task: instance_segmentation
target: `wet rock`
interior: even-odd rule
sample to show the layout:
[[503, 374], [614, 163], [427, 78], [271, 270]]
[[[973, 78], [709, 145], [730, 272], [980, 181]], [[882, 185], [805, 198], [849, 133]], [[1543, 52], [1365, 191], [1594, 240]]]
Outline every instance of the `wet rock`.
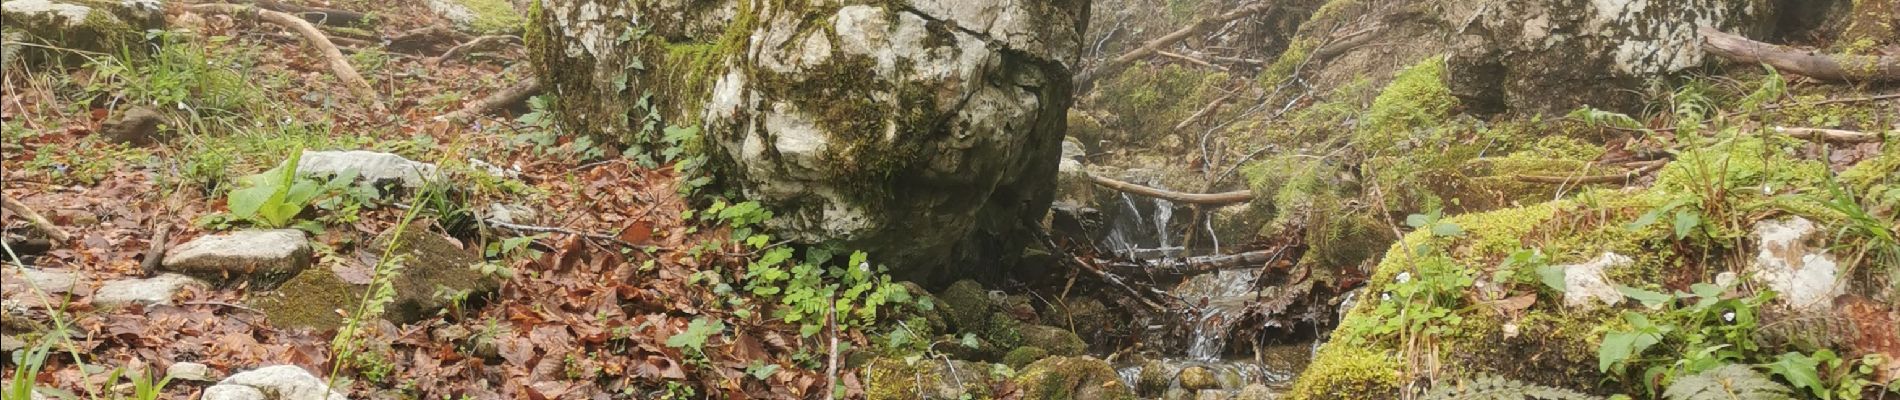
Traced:
[[986, 325], [992, 312], [993, 304], [988, 292], [979, 284], [971, 280], [963, 280], [954, 283], [943, 291], [939, 297], [944, 303], [944, 312], [950, 327], [962, 331], [970, 331], [978, 329]]
[[306, 150], [298, 161], [298, 175], [333, 176], [354, 170], [359, 180], [374, 184], [393, 182], [410, 189], [421, 188], [431, 180], [439, 177], [437, 165], [415, 161], [390, 153], [355, 150], [351, 151], [312, 151]]
[[1044, 358], [1050, 355], [1048, 351], [1040, 347], [1024, 346], [1012, 350], [1005, 354], [1003, 358], [1003, 363], [1014, 369], [1021, 369], [1029, 364]]
[[166, 376], [174, 379], [188, 381], [195, 381], [208, 382], [216, 380], [216, 372], [204, 364], [192, 362], [177, 362], [167, 367]]
[[[548, 76], [568, 76], [547, 89], [564, 94], [559, 115], [566, 124], [621, 140], [659, 144], [659, 135], [640, 134], [648, 122], [702, 120], [710, 164], [726, 168], [721, 180], [777, 212], [769, 226], [781, 237], [808, 242], [836, 241], [871, 254], [903, 278], [938, 284], [976, 269], [1000, 270], [1014, 266], [1026, 241], [1016, 225], [1042, 218], [1053, 196], [1057, 157], [1072, 95], [1070, 81], [1087, 17], [1087, 2], [966, 1], [911, 0], [874, 4], [784, 4], [772, 7], [737, 7], [734, 0], [698, 2], [548, 2], [536, 24], [547, 35], [530, 49]], [[628, 87], [677, 94], [650, 108], [637, 107]], [[615, 43], [624, 29], [643, 30], [665, 42]], [[633, 59], [649, 67], [627, 75], [587, 74], [578, 71], [625, 70]], [[680, 53], [681, 44], [706, 46]]]
[[1195, 394], [1193, 398], [1196, 400], [1230, 400], [1232, 392], [1228, 391], [1216, 389], [1204, 389], [1192, 392]]
[[1589, 309], [1601, 304], [1615, 306], [1623, 302], [1624, 296], [1616, 290], [1605, 274], [1606, 270], [1631, 264], [1633, 260], [1626, 256], [1610, 252], [1605, 252], [1597, 258], [1585, 263], [1562, 266], [1565, 276], [1564, 281], [1565, 285], [1564, 296], [1565, 305], [1572, 308]]
[[271, 400], [347, 400], [346, 396], [329, 388], [326, 381], [313, 375], [302, 368], [292, 365], [274, 365], [235, 374], [219, 382], [218, 386], [236, 385], [253, 388]]
[[[156, 0], [11, 0], [0, 4], [0, 19], [6, 20], [5, 29], [23, 42], [61, 49], [71, 49], [116, 54], [123, 50], [144, 51], [144, 33], [150, 29], [162, 29], [164, 25], [163, 3]], [[52, 50], [38, 46], [17, 47], [12, 58], [17, 57], [32, 63], [51, 61], [82, 62], [84, 58], [66, 51]]]
[[1271, 400], [1277, 397], [1274, 391], [1270, 388], [1261, 384], [1250, 384], [1242, 389], [1232, 397], [1232, 400]]
[[1173, 385], [1173, 379], [1181, 370], [1179, 366], [1162, 360], [1151, 360], [1142, 364], [1140, 372], [1137, 376], [1136, 387], [1137, 394], [1149, 397], [1163, 396]]
[[185, 275], [166, 273], [151, 278], [115, 280], [104, 283], [94, 293], [92, 299], [93, 304], [103, 307], [114, 307], [134, 303], [151, 304], [171, 304], [176, 296], [187, 289], [202, 290], [207, 287], [206, 283]]
[[1087, 350], [1087, 346], [1078, 335], [1065, 329], [1044, 325], [1026, 324], [1020, 327], [1023, 345], [1045, 349], [1048, 354], [1062, 356], [1076, 356], [1084, 354]]
[[159, 139], [159, 126], [163, 119], [159, 113], [147, 107], [137, 106], [124, 111], [116, 120], [108, 122], [103, 125], [100, 133], [109, 141], [113, 143], [141, 146], [151, 145]]
[[167, 252], [162, 264], [164, 270], [215, 280], [243, 277], [259, 287], [270, 288], [310, 266], [313, 251], [303, 231], [292, 229], [248, 230], [203, 236], [176, 247]]
[[[474, 268], [482, 261], [459, 248], [447, 238], [429, 232], [410, 232], [403, 235], [393, 254], [401, 260], [400, 274], [393, 278], [394, 298], [385, 306], [384, 319], [398, 324], [414, 322], [434, 316], [439, 311], [465, 298], [475, 298], [498, 287], [500, 282], [497, 276], [482, 273]], [[340, 274], [337, 269], [316, 268], [306, 270], [273, 290], [253, 294], [246, 300], [250, 305], [265, 312], [277, 326], [309, 328], [321, 330], [337, 328], [344, 321], [333, 309], [355, 310], [369, 283], [367, 279], [354, 280]], [[378, 256], [390, 241], [391, 233], [387, 232], [374, 239], [369, 247]], [[366, 278], [370, 272], [354, 272]]]
[[1821, 243], [1825, 236], [1811, 221], [1800, 217], [1757, 222], [1751, 235], [1757, 241], [1759, 252], [1749, 271], [1756, 281], [1774, 290], [1778, 295], [1776, 300], [1794, 310], [1808, 312], [1822, 312], [1830, 309], [1835, 298], [1843, 295], [1845, 289], [1838, 281], [1839, 268], [1833, 256], [1827, 253], [1825, 245]]
[[204, 390], [200, 397], [201, 400], [269, 400], [263, 392], [255, 388], [249, 386], [235, 385], [221, 385], [212, 386]]
[[1133, 399], [1134, 395], [1119, 379], [1118, 373], [1105, 361], [1089, 357], [1049, 357], [1031, 364], [1015, 379], [1025, 400], [1061, 399]]
[[880, 358], [871, 360], [864, 369], [866, 397], [873, 400], [935, 398], [939, 399], [988, 398], [994, 395], [990, 392], [992, 364], [955, 360], [944, 361], [939, 359], [922, 358], [913, 363], [901, 359]]
[[1042, 313], [1043, 324], [1059, 327], [1073, 327], [1072, 331], [1081, 336], [1084, 342], [1103, 343], [1112, 339], [1112, 335], [1127, 329], [1126, 315], [1113, 311], [1098, 299], [1092, 296], [1080, 295], [1061, 301], [1052, 302], [1046, 312]]
[[1180, 387], [1190, 390], [1216, 389], [1220, 389], [1219, 379], [1211, 369], [1203, 366], [1191, 366], [1181, 370], [1178, 376]]

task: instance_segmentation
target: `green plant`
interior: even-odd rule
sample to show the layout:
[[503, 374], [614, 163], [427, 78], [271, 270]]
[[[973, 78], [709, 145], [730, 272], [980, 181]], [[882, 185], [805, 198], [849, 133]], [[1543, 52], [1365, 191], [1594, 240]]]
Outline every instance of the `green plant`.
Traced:
[[1741, 400], [1783, 400], [1792, 398], [1792, 393], [1787, 387], [1775, 382], [1746, 365], [1726, 365], [1684, 377], [1669, 385], [1663, 393], [1664, 398], [1672, 400], [1728, 399]]
[[335, 177], [327, 184], [320, 184], [315, 180], [299, 177], [296, 171], [302, 152], [296, 150], [284, 164], [267, 171], [240, 179], [241, 188], [229, 192], [227, 202], [233, 215], [260, 225], [273, 228], [286, 226], [328, 188], [341, 188], [356, 178], [355, 170], [347, 171]]
[[723, 332], [726, 326], [722, 321], [708, 317], [700, 317], [691, 321], [686, 329], [677, 334], [668, 337], [665, 342], [666, 346], [691, 351], [690, 355], [700, 359], [704, 357], [704, 347], [710, 338]]
[[[1745, 362], [1760, 349], [1753, 336], [1758, 324], [1757, 309], [1773, 297], [1772, 293], [1765, 292], [1752, 296], [1730, 295], [1730, 288], [1707, 283], [1692, 284], [1690, 292], [1663, 293], [1618, 285], [1619, 292], [1655, 311], [1651, 313], [1625, 312], [1622, 316], [1627, 325], [1607, 331], [1598, 349], [1599, 370], [1619, 376], [1631, 366], [1643, 366], [1642, 383], [1652, 393], [1656, 393], [1659, 384], [1666, 385], [1680, 377], [1693, 375], [1734, 363]], [[1657, 346], [1664, 346], [1670, 356], [1655, 358], [1642, 357]]]

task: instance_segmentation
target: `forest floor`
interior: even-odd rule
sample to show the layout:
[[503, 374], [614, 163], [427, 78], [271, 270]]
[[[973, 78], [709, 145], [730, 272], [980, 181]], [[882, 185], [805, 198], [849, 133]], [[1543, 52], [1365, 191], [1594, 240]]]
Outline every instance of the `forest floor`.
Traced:
[[[561, 133], [539, 117], [540, 102], [460, 124], [433, 118], [534, 77], [518, 44], [443, 60], [434, 59], [473, 35], [417, 35], [447, 24], [416, 0], [385, 3], [344, 0], [319, 6], [371, 12], [376, 23], [365, 30], [323, 27], [340, 45], [380, 99], [353, 97], [319, 54], [281, 26], [170, 7], [171, 29], [151, 36], [157, 47], [148, 58], [79, 53], [89, 61], [71, 67], [6, 67], [4, 87], [4, 194], [43, 216], [73, 239], [22, 257], [32, 268], [76, 272], [80, 283], [66, 293], [8, 291], [9, 317], [24, 315], [32, 332], [8, 323], [9, 358], [1, 375], [12, 381], [32, 366], [45, 368], [28, 380], [48, 393], [70, 393], [87, 399], [134, 396], [131, 380], [152, 379], [177, 362], [197, 362], [227, 374], [264, 365], [295, 364], [343, 386], [355, 398], [811, 397], [832, 382], [852, 393], [862, 388], [851, 374], [823, 373], [840, 346], [865, 345], [865, 336], [845, 328], [801, 336], [798, 327], [725, 303], [746, 301], [728, 286], [760, 250], [729, 240], [731, 229], [691, 216], [670, 167], [640, 167], [576, 134]], [[97, 307], [92, 292], [101, 283], [150, 276], [141, 263], [157, 250], [222, 230], [262, 224], [231, 215], [226, 198], [243, 177], [271, 169], [303, 150], [377, 150], [439, 165], [452, 176], [441, 190], [390, 190], [364, 195], [325, 189], [291, 223], [312, 233], [318, 268], [349, 268], [351, 256], [369, 250], [368, 237], [394, 229], [446, 235], [470, 253], [481, 253], [505, 282], [497, 291], [400, 327], [358, 314], [342, 329], [317, 331], [276, 327], [244, 301], [245, 285], [186, 291], [171, 304]], [[113, 123], [135, 106], [157, 110], [165, 123], [143, 145], [115, 142]], [[46, 237], [10, 209], [5, 220], [9, 245]], [[504, 228], [486, 222], [492, 205], [525, 206], [534, 212]], [[158, 398], [191, 398], [210, 383], [171, 380]], [[481, 162], [504, 167], [506, 177], [476, 177]], [[410, 209], [423, 209], [413, 224], [404, 219]]]

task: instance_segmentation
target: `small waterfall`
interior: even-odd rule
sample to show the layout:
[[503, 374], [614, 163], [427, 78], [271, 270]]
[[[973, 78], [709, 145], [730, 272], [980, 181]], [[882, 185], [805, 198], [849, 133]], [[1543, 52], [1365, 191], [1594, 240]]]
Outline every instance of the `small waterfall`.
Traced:
[[1197, 310], [1198, 315], [1189, 315], [1190, 330], [1187, 357], [1199, 361], [1214, 361], [1220, 359], [1226, 347], [1228, 327], [1251, 297], [1256, 271], [1249, 269], [1237, 269], [1199, 275], [1190, 278], [1177, 287], [1174, 293], [1192, 303], [1206, 302], [1204, 306]]

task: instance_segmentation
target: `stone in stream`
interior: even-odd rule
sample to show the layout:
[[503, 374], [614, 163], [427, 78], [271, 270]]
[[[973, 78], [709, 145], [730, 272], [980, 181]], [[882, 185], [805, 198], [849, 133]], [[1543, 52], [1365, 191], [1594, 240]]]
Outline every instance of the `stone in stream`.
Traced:
[[163, 3], [156, 0], [9, 0], [0, 5], [0, 18], [6, 22], [3, 28], [7, 42], [16, 41], [37, 46], [10, 45], [5, 52], [8, 59], [19, 58], [31, 64], [58, 61], [78, 63], [86, 59], [69, 51], [52, 49], [69, 49], [112, 54], [127, 50], [141, 52], [147, 49], [145, 35], [147, 30], [165, 28]]
[[303, 231], [294, 229], [276, 229], [272, 230], [248, 230], [202, 236], [171, 249], [162, 261], [162, 270], [187, 274], [216, 281], [242, 277], [258, 287], [272, 287], [304, 270], [311, 262], [313, 251]]
[[1233, 396], [1231, 400], [1272, 400], [1278, 395], [1270, 388], [1261, 384], [1251, 384], [1246, 386]]
[[[553, 92], [563, 94], [556, 115], [568, 126], [651, 151], [629, 156], [660, 159], [659, 149], [672, 148], [642, 126], [697, 120], [706, 155], [725, 184], [776, 212], [768, 224], [775, 236], [803, 242], [834, 242], [865, 251], [902, 279], [934, 284], [985, 271], [1002, 271], [1017, 266], [1026, 244], [1036, 242], [1022, 223], [1041, 219], [1052, 201], [1061, 142], [1072, 97], [1070, 78], [1078, 66], [1089, 6], [1083, 1], [968, 0], [903, 0], [877, 4], [772, 2], [768, 6], [733, 0], [694, 2], [624, 2], [585, 0], [545, 3], [531, 29], [530, 53]], [[643, 107], [641, 91], [670, 94]], [[616, 40], [626, 30], [646, 32], [628, 40]], [[626, 71], [607, 75], [584, 71]]]
[[103, 284], [93, 294], [91, 303], [103, 307], [115, 307], [135, 303], [150, 305], [170, 305], [178, 294], [188, 289], [202, 290], [208, 286], [203, 282], [185, 275], [166, 273], [150, 278], [138, 278], [109, 281]]
[[1203, 366], [1190, 366], [1181, 370], [1178, 376], [1179, 387], [1189, 390], [1220, 389], [1219, 379], [1215, 376], [1214, 372], [1208, 368]]
[[1804, 312], [1825, 312], [1832, 308], [1835, 299], [1845, 293], [1844, 286], [1838, 282], [1839, 267], [1833, 256], [1827, 253], [1825, 244], [1820, 243], [1827, 235], [1811, 221], [1800, 217], [1792, 217], [1784, 219], [1759, 221], [1755, 225], [1751, 237], [1757, 240], [1759, 252], [1747, 271], [1759, 282], [1778, 293], [1776, 300], [1794, 310]]
[[[300, 367], [293, 365], [274, 365], [255, 369], [235, 374], [219, 382], [215, 387], [232, 385], [252, 388], [272, 400], [347, 400], [346, 396], [329, 388], [325, 380], [317, 377]], [[249, 395], [247, 392], [233, 395]], [[232, 392], [243, 392], [233, 388]]]
[[[403, 234], [393, 254], [401, 267], [393, 279], [394, 297], [386, 307], [383, 318], [394, 323], [409, 323], [435, 316], [438, 311], [499, 287], [499, 277], [477, 270], [481, 260], [454, 244], [450, 239], [433, 233], [418, 231]], [[371, 265], [358, 266], [360, 270], [336, 267], [307, 269], [273, 290], [249, 294], [245, 302], [264, 312], [275, 326], [325, 330], [340, 327], [344, 319], [333, 310], [355, 310], [370, 281], [374, 260], [390, 242], [393, 231], [377, 236], [367, 249]]]
[[1015, 380], [1025, 400], [1082, 399], [1134, 399], [1134, 394], [1119, 379], [1119, 374], [1105, 361], [1090, 357], [1058, 357], [1044, 358], [1025, 367]]

